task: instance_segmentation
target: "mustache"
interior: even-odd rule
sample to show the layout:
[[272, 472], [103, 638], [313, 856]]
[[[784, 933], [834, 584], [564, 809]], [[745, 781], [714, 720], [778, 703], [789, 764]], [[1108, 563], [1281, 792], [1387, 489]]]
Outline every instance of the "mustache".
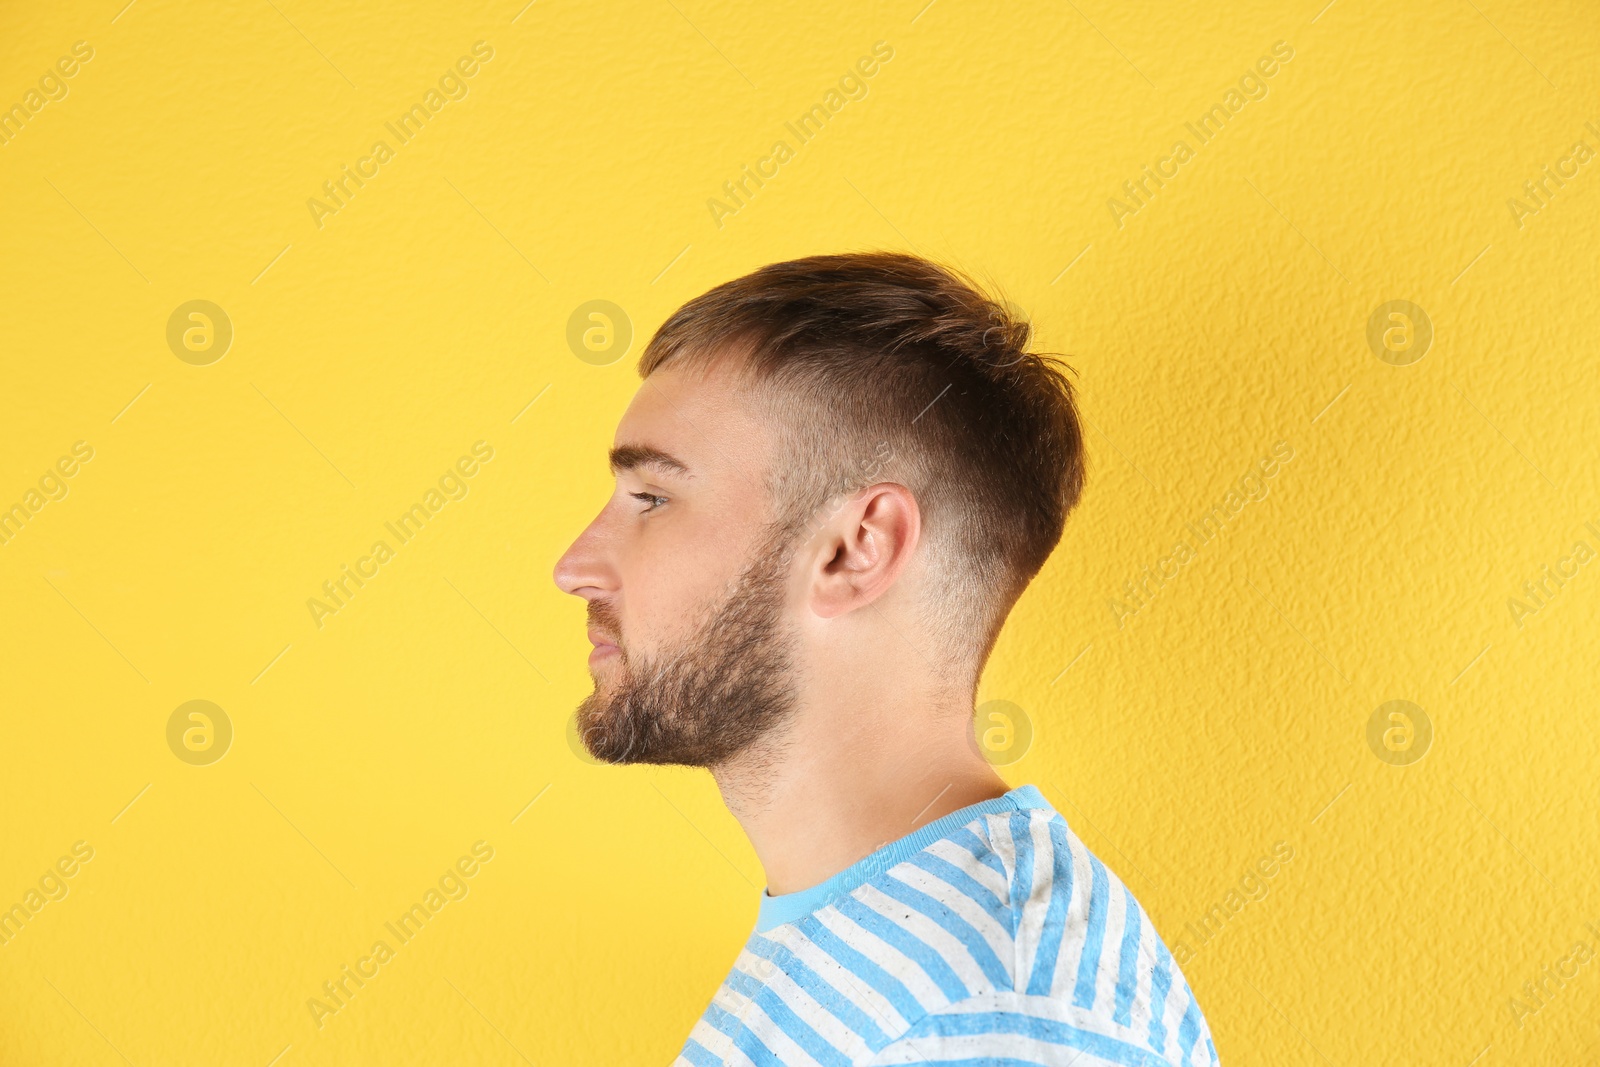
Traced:
[[621, 648], [620, 618], [610, 602], [594, 600], [587, 604], [587, 622], [589, 626], [602, 632], [614, 640]]

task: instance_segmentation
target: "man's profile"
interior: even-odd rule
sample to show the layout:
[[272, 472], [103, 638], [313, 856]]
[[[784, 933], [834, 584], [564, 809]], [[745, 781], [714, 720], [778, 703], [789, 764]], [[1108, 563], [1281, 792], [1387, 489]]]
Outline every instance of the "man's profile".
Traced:
[[557, 585], [587, 601], [594, 689], [576, 713], [583, 742], [601, 761], [707, 767], [750, 840], [769, 879], [754, 932], [679, 1055], [679, 1064], [1212, 1064], [1217, 1054], [1198, 1002], [1141, 906], [1031, 784], [1009, 790], [975, 744], [971, 722], [978, 678], [1009, 611], [1056, 546], [1084, 484], [1084, 445], [1073, 390], [1058, 360], [1028, 352], [1029, 328], [954, 272], [907, 254], [826, 255], [771, 265], [692, 299], [661, 325], [639, 363], [643, 383], [618, 426], [610, 458], [617, 489], [555, 567]]

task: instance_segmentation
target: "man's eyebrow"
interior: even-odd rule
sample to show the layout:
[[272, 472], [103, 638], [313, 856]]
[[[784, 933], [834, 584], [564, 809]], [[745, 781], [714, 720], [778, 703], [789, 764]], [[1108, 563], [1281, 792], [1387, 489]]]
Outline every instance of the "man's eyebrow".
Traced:
[[610, 469], [614, 475], [644, 467], [651, 468], [661, 472], [689, 476], [691, 472], [688, 466], [673, 455], [655, 447], [646, 445], [624, 445], [612, 448], [609, 454]]

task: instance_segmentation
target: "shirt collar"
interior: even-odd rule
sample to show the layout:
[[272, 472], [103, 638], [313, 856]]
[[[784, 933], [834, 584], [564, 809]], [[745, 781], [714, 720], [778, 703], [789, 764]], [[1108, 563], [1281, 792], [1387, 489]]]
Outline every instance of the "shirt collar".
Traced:
[[1029, 784], [1014, 789], [999, 797], [973, 804], [946, 815], [879, 849], [816, 886], [797, 892], [774, 896], [763, 890], [756, 926], [757, 932], [764, 932], [776, 926], [796, 921], [847, 895], [878, 875], [981, 816], [1050, 807], [1036, 786]]

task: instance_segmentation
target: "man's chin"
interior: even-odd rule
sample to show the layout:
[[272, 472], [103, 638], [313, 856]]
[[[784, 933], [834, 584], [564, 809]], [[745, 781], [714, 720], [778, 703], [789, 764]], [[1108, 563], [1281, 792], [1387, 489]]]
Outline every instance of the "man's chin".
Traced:
[[603, 695], [598, 684], [595, 693], [580, 705], [576, 719], [578, 740], [592, 758], [605, 763], [615, 763], [620, 762], [610, 750], [609, 738], [611, 733], [602, 715], [590, 710], [590, 704], [603, 701]]
[[616, 765], [700, 765], [692, 758], [685, 759], [670, 739], [657, 736], [655, 731], [646, 727], [644, 718], [635, 719], [623, 713], [616, 703], [613, 691], [616, 685], [597, 682], [594, 694], [581, 705], [578, 714], [578, 731], [580, 740], [593, 758], [604, 763]]

